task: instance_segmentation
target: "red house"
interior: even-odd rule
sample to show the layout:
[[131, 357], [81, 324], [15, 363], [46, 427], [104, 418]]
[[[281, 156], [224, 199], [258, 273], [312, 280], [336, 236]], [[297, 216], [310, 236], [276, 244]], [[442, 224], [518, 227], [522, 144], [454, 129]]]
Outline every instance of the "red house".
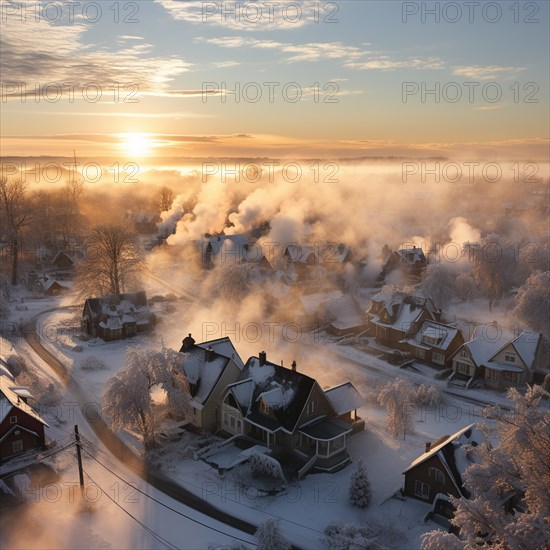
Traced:
[[14, 385], [10, 377], [0, 374], [0, 461], [3, 461], [23, 452], [44, 447], [45, 443], [44, 427], [48, 425], [27, 402], [32, 396], [26, 388]]

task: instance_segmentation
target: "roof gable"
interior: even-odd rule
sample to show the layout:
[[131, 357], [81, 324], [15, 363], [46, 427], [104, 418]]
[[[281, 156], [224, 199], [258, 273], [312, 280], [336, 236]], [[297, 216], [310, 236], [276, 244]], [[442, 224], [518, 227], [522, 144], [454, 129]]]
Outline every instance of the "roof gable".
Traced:
[[[250, 357], [245, 365], [241, 375], [241, 381], [246, 381], [250, 384], [249, 388], [251, 392], [247, 416], [258, 414], [259, 397], [265, 400], [270, 406], [277, 423], [277, 429], [283, 428], [289, 432], [293, 432], [305, 407], [312, 389], [317, 382], [313, 379], [301, 373], [267, 361], [262, 366], [258, 357]], [[235, 384], [231, 387], [235, 393]]]

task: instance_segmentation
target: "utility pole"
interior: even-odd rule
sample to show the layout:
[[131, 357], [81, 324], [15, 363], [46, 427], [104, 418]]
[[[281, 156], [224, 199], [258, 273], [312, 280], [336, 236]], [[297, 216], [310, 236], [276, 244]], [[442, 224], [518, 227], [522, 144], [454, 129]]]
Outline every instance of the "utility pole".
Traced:
[[78, 466], [79, 472], [79, 478], [81, 493], [84, 497], [84, 475], [82, 466], [81, 445], [79, 432], [78, 425], [74, 425], [74, 430], [76, 446]]

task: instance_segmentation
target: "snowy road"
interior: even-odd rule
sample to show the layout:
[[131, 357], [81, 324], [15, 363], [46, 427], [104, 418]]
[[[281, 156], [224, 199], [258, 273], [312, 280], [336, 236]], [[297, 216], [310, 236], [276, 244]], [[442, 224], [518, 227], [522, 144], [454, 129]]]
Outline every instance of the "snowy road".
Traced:
[[210, 518], [253, 536], [256, 530], [256, 526], [248, 522], [233, 516], [211, 505], [196, 495], [175, 483], [158, 471], [153, 472], [148, 470], [145, 463], [132, 452], [108, 427], [102, 418], [98, 418], [94, 415], [93, 419], [87, 418], [85, 405], [90, 401], [84, 391], [68, 373], [64, 365], [41, 344], [36, 329], [38, 314], [27, 323], [25, 334], [25, 338], [29, 345], [38, 356], [49, 365], [64, 382], [68, 390], [78, 402], [83, 416], [92, 430], [112, 455], [136, 475], [163, 493]]

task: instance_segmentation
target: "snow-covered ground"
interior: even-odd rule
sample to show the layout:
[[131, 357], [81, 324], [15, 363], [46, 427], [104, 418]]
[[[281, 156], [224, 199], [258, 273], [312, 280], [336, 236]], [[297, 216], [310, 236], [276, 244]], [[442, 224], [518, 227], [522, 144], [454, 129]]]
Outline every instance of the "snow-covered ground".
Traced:
[[[203, 461], [193, 459], [194, 438], [190, 436], [166, 446], [155, 459], [155, 463], [175, 481], [207, 501], [236, 516], [258, 524], [271, 517], [280, 517], [284, 534], [300, 547], [315, 549], [320, 547], [324, 527], [333, 520], [359, 524], [369, 521], [386, 527], [391, 548], [418, 548], [420, 534], [434, 528], [435, 524], [422, 522], [429, 506], [413, 499], [401, 500], [390, 497], [402, 486], [402, 473], [409, 463], [424, 451], [425, 442], [454, 432], [477, 419], [482, 405], [476, 406], [456, 396], [448, 397], [445, 406], [437, 411], [414, 411], [415, 431], [403, 440], [388, 435], [385, 430], [385, 411], [378, 406], [370, 404], [359, 410], [359, 415], [367, 420], [365, 431], [352, 437], [348, 445], [353, 463], [363, 457], [372, 484], [373, 498], [371, 506], [366, 510], [358, 510], [350, 504], [347, 493], [354, 464], [334, 474], [310, 474], [300, 481], [289, 484], [281, 495], [261, 496], [251, 488], [242, 489], [230, 471], [220, 476], [217, 470]], [[100, 404], [105, 383], [123, 364], [127, 346], [159, 347], [160, 341], [157, 334], [141, 335], [129, 340], [106, 343], [99, 339], [82, 341], [68, 328], [78, 322], [73, 311], [55, 310], [40, 317], [39, 327], [57, 326], [64, 328], [51, 332], [56, 336], [45, 339], [44, 343], [67, 367], [93, 403]], [[393, 377], [401, 376], [417, 383], [446, 385], [441, 381], [436, 381], [428, 368], [424, 374], [398, 368], [352, 347], [325, 343], [326, 354], [316, 353], [304, 344], [303, 355], [311, 354], [313, 360], [309, 364], [306, 358], [298, 363], [303, 372], [316, 376], [323, 387], [335, 385], [350, 378], [363, 393], [367, 393], [369, 384], [378, 381], [386, 382]], [[466, 395], [485, 401], [495, 401], [496, 394], [480, 390], [468, 390]], [[104, 362], [105, 368], [84, 370], [80, 364], [88, 357], [94, 357]], [[123, 438], [139, 452], [139, 445], [128, 433]], [[116, 461], [104, 451], [102, 456], [116, 466]], [[337, 370], [333, 363], [338, 358]], [[93, 441], [93, 434], [87, 434]]]

